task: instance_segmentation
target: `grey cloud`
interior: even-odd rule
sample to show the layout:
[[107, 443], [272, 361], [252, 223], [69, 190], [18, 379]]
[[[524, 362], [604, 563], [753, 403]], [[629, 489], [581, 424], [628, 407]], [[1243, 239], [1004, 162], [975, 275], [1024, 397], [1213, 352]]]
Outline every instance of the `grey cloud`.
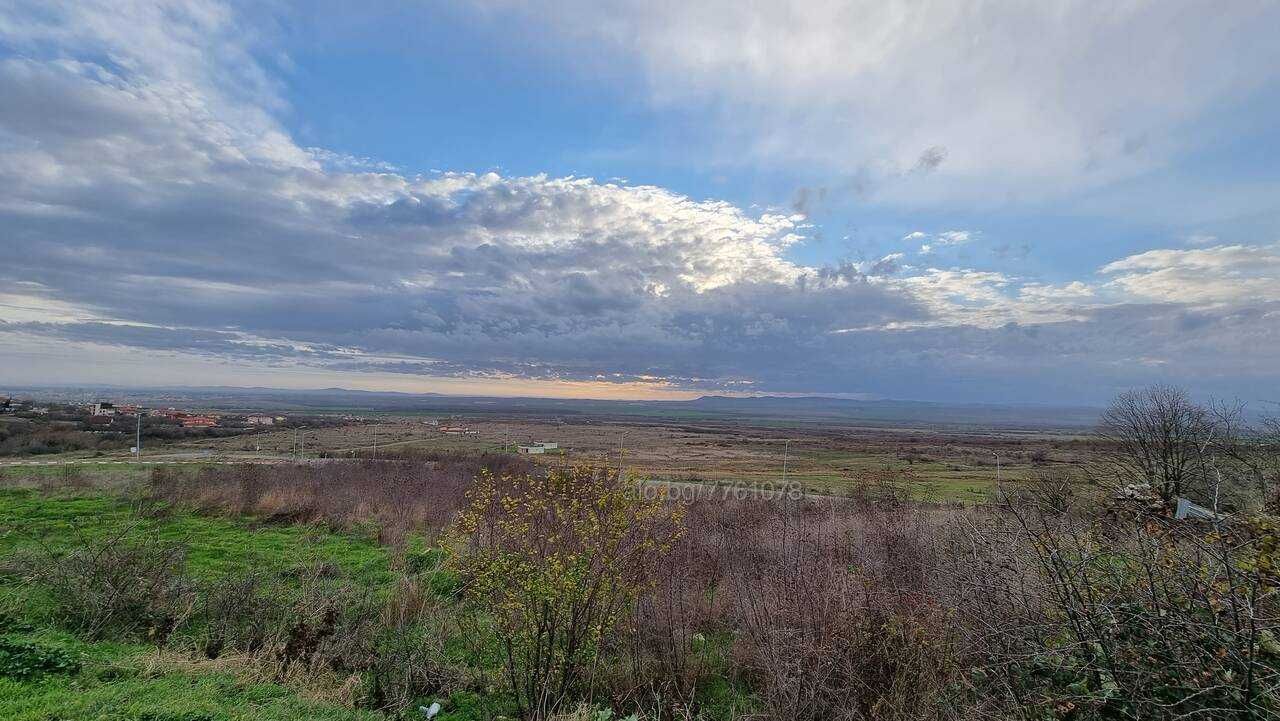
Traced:
[[[1029, 325], [965, 322], [957, 309], [1003, 311], [1006, 280], [955, 271], [932, 296], [902, 281], [905, 270], [895, 258], [811, 269], [786, 260], [785, 248], [799, 239], [799, 221], [778, 212], [750, 214], [719, 201], [696, 201], [664, 189], [561, 178], [450, 174], [414, 178], [296, 146], [261, 107], [271, 88], [243, 62], [232, 75], [249, 77], [251, 102], [226, 91], [226, 72], [193, 70], [194, 59], [181, 55], [178, 70], [157, 67], [151, 52], [116, 43], [110, 65], [51, 34], [54, 51], [0, 61], [0, 98], [23, 98], [23, 107], [0, 103], [1, 288], [37, 283], [43, 297], [76, 309], [74, 322], [0, 323], [0, 334], [230, 358], [246, 362], [308, 364], [355, 373], [374, 371], [441, 376], [508, 374], [527, 378], [622, 381], [658, 377], [688, 388], [751, 387], [760, 391], [842, 392], [959, 398], [1050, 396], [1094, 376], [1118, 384], [1144, 374], [1232, 373], [1247, 383], [1274, 382], [1280, 361], [1279, 310], [1263, 303], [1213, 308], [1131, 303], [1072, 311], [1073, 321]], [[825, 197], [822, 189], [798, 191], [794, 210], [809, 212]], [[946, 153], [931, 147], [919, 162], [937, 168]]]
[[919, 157], [914, 167], [914, 171], [920, 173], [928, 173], [933, 171], [940, 167], [946, 159], [948, 153], [946, 148], [942, 146], [931, 146], [923, 151]]
[[813, 214], [817, 206], [821, 205], [827, 199], [828, 189], [824, 186], [811, 187], [803, 186], [794, 191], [791, 206], [793, 211], [802, 215], [809, 216]]
[[287, 359], [322, 359], [339, 357], [338, 349], [322, 347], [302, 351], [284, 344], [248, 342], [239, 334], [189, 328], [169, 328], [98, 322], [74, 323], [45, 323], [39, 322], [13, 323], [0, 320], [0, 333], [7, 333], [85, 343], [127, 346], [144, 351], [179, 351], [230, 359], [271, 362]]

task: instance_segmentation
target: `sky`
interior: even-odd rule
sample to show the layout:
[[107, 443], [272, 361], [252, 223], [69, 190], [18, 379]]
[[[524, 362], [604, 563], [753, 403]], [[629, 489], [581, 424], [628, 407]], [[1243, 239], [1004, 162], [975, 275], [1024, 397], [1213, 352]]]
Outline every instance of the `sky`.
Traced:
[[314, 3], [0, 0], [0, 384], [230, 385], [605, 398], [684, 398], [707, 394], [798, 394], [947, 401], [1098, 403], [1127, 388], [1159, 382], [1247, 402], [1280, 400], [1280, 47], [1280, 2], [995, 2], [607, 0]]

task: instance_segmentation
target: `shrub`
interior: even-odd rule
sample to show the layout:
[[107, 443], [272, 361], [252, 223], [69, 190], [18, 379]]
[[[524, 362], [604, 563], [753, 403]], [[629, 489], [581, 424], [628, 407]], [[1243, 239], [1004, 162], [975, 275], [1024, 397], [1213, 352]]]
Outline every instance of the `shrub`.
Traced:
[[472, 617], [492, 620], [501, 646], [507, 680], [522, 716], [543, 720], [590, 687], [602, 661], [604, 642], [623, 626], [638, 595], [651, 581], [677, 530], [677, 512], [662, 502], [643, 499], [615, 472], [580, 467], [552, 470], [545, 475], [503, 476], [482, 473], [453, 532], [465, 548], [454, 560], [463, 584], [463, 598]]
[[986, 567], [978, 569], [961, 613], [981, 619], [987, 630], [974, 644], [988, 655], [985, 665], [1012, 702], [1049, 708], [1076, 719], [1143, 718], [1263, 719], [1280, 713], [1276, 700], [1280, 684], [1280, 611], [1274, 551], [1280, 547], [1279, 526], [1270, 517], [1205, 523], [1179, 521], [1126, 506], [1111, 516], [1096, 516], [1073, 505], [1064, 508], [1060, 496], [1010, 498], [1005, 523], [975, 530], [969, 546]]
[[452, 634], [452, 626], [442, 602], [422, 589], [418, 582], [408, 577], [402, 577], [385, 599], [380, 600], [371, 594], [349, 601], [337, 617], [332, 637], [322, 645], [322, 652], [336, 669], [357, 672], [361, 678], [358, 702], [365, 707], [391, 712], [400, 712], [421, 697], [438, 694], [458, 683], [464, 674], [447, 659], [446, 646]]
[[697, 556], [699, 545], [687, 535], [675, 541], [663, 570], [639, 598], [633, 620], [625, 640], [624, 656], [605, 680], [617, 703], [635, 700], [666, 699], [668, 704], [693, 705], [698, 688], [710, 678], [723, 654], [723, 644], [715, 643], [710, 630], [717, 625], [713, 609], [714, 597], [703, 571], [708, 558]]
[[226, 650], [233, 649], [253, 653], [266, 647], [277, 631], [281, 620], [280, 589], [273, 586], [261, 575], [250, 572], [242, 574], [233, 573], [201, 585], [188, 623], [198, 652], [211, 659], [216, 658]]
[[184, 575], [185, 550], [182, 546], [154, 540], [126, 539], [130, 529], [102, 540], [86, 541], [65, 555], [51, 555], [26, 559], [31, 578], [50, 586], [56, 601], [56, 615], [62, 623], [96, 640], [110, 636], [136, 637], [161, 642], [187, 617], [194, 599], [192, 585]]
[[940, 544], [920, 510], [884, 495], [850, 502], [775, 504], [764, 509], [752, 532], [756, 538], [742, 538], [732, 547], [761, 549], [767, 556], [754, 558], [740, 552], [729, 577], [732, 599], [729, 615], [740, 630], [735, 656], [773, 718], [796, 720], [946, 718], [945, 689], [955, 675], [956, 655], [943, 615], [928, 599], [930, 577], [938, 562]]
[[79, 671], [81, 666], [79, 659], [73, 654], [63, 649], [33, 642], [9, 639], [0, 635], [0, 678], [9, 678], [19, 680], [25, 680], [47, 673], [73, 674]]
[[[281, 677], [323, 671], [347, 677], [348, 700], [356, 706], [399, 714], [421, 697], [437, 694], [459, 683], [465, 674], [448, 660], [446, 649], [452, 629], [440, 599], [425, 593], [416, 581], [404, 576], [387, 595], [372, 587], [352, 584], [348, 578], [333, 578], [316, 567], [299, 579], [303, 588], [265, 610], [271, 620], [261, 638], [263, 657], [276, 665], [276, 674]], [[227, 635], [239, 641], [256, 638], [239, 627], [239, 635]]]

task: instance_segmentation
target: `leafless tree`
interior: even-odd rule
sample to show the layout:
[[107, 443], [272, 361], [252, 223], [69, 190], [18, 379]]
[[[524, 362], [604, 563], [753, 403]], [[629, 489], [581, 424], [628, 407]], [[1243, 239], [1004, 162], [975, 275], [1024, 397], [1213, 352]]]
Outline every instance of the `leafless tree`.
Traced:
[[1144, 389], [1129, 391], [1118, 396], [1102, 416], [1100, 433], [1106, 444], [1105, 462], [1114, 479], [1122, 484], [1146, 484], [1152, 487], [1166, 503], [1172, 503], [1181, 495], [1206, 444], [1211, 441], [1215, 425], [1207, 410], [1191, 401], [1183, 390], [1169, 386], [1155, 385]]

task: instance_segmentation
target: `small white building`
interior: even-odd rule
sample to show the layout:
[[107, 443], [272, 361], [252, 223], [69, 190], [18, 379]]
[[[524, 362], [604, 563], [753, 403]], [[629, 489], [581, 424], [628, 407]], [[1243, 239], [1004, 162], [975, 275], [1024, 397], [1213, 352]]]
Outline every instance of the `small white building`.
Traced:
[[275, 416], [265, 415], [251, 415], [246, 418], [247, 423], [251, 425], [268, 426], [274, 425], [276, 421]]
[[542, 445], [519, 445], [517, 448], [517, 452], [521, 454], [544, 454], [546, 450]]
[[91, 408], [91, 415], [96, 416], [113, 416], [117, 413], [115, 406], [109, 402], [100, 402], [92, 404]]
[[546, 441], [535, 444], [541, 447], [545, 450], [554, 450], [558, 449], [558, 442], [544, 442]]

